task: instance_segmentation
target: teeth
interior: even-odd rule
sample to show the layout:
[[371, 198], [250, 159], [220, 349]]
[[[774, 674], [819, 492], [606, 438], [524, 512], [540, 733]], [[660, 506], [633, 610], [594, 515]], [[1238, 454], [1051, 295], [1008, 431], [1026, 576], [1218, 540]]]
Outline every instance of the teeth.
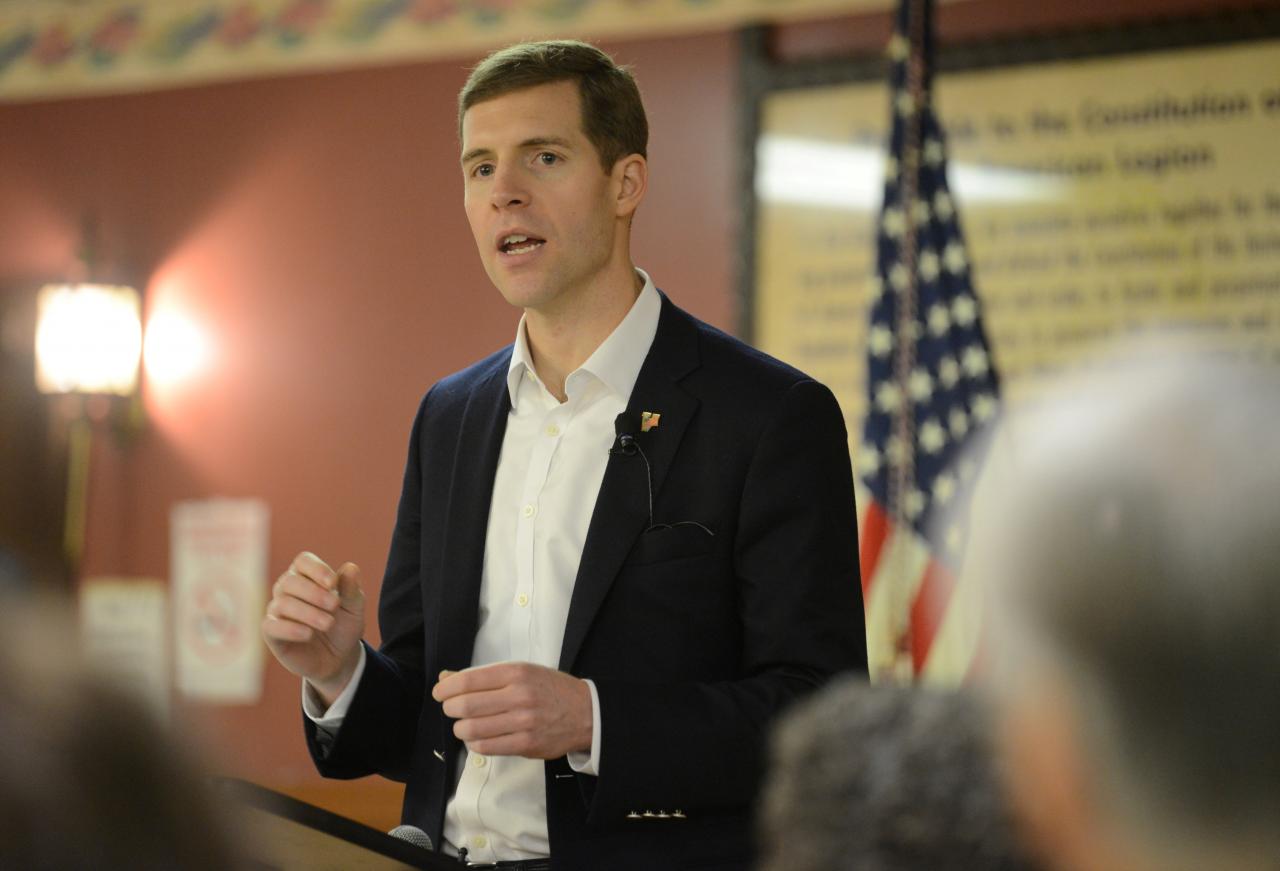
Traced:
[[511, 234], [502, 238], [500, 247], [503, 252], [512, 255], [527, 253], [542, 245], [542, 240], [532, 239], [524, 234]]

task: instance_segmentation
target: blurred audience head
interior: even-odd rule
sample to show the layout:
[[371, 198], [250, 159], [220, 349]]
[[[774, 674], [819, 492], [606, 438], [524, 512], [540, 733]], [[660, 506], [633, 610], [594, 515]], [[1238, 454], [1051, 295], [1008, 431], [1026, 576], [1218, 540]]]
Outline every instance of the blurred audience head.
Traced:
[[1030, 868], [1016, 837], [994, 765], [986, 716], [975, 700], [962, 693], [870, 685], [858, 677], [838, 679], [785, 717], [774, 734], [771, 769], [761, 803], [762, 871], [1011, 871]]
[[0, 615], [0, 871], [56, 871], [192, 869], [214, 871], [239, 867], [228, 847], [222, 819], [206, 796], [203, 782], [142, 705], [85, 670], [77, 652], [77, 626], [69, 614], [45, 605], [13, 606]]
[[992, 683], [1000, 714], [1002, 744], [1016, 806], [1041, 854], [1063, 869], [1256, 869], [1280, 867], [1280, 383], [1275, 373], [1184, 355], [1148, 364], [1117, 366], [1102, 377], [1074, 379], [1034, 413], [1015, 423], [1010, 442], [1017, 473], [997, 482], [985, 517], [975, 518], [975, 554], [993, 578]]

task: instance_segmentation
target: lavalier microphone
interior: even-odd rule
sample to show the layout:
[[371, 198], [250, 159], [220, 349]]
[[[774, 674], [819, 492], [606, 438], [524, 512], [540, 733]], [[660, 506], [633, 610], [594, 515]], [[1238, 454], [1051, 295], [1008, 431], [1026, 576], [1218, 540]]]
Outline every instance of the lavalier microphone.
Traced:
[[614, 444], [610, 449], [610, 454], [634, 455], [638, 449], [636, 438], [641, 426], [641, 418], [638, 412], [623, 411], [615, 417], [615, 430], [616, 436]]

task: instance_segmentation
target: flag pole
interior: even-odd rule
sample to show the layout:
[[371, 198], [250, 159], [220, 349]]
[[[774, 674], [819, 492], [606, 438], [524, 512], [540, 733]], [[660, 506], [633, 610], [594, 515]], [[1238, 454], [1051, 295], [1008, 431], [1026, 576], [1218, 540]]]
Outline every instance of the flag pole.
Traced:
[[[918, 277], [919, 225], [915, 219], [916, 205], [919, 199], [919, 176], [922, 147], [921, 110], [925, 103], [925, 29], [931, 0], [903, 0], [905, 11], [904, 33], [907, 43], [905, 101], [893, 108], [904, 115], [900, 206], [904, 220], [901, 255], [907, 282], [898, 295], [894, 380], [900, 396], [908, 397], [911, 374], [916, 364], [915, 334], [918, 305]], [[889, 499], [891, 515], [898, 529], [909, 529], [915, 519], [910, 510], [911, 494], [915, 486], [914, 464], [915, 408], [911, 401], [903, 401], [898, 404], [894, 419], [894, 439], [901, 448], [899, 461], [892, 464]], [[895, 673], [912, 672], [911, 652], [913, 648], [912, 622], [907, 616], [908, 609], [902, 609], [903, 620], [894, 647], [899, 661], [895, 666]], [[903, 576], [909, 571], [905, 550], [898, 549], [900, 565], [895, 567]]]

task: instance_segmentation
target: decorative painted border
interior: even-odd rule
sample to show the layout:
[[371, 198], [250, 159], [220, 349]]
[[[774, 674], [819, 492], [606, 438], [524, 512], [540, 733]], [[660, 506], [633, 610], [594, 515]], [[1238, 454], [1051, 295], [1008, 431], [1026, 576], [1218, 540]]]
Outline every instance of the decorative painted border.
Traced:
[[555, 36], [616, 37], [669, 33], [888, 8], [892, 0], [191, 0], [82, 0], [76, 4], [29, 0], [0, 7], [0, 102], [100, 92], [144, 89], [201, 81], [370, 63], [472, 54], [521, 39]]

